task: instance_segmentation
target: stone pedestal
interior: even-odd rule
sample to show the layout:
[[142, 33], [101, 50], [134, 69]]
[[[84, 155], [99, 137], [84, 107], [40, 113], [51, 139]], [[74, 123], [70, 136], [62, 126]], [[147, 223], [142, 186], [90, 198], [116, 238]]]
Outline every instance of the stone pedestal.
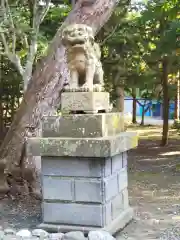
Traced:
[[98, 113], [98, 111], [103, 111], [108, 112], [109, 110], [109, 93], [107, 92], [63, 92], [61, 96], [62, 112], [65, 112], [69, 113], [71, 111], [82, 111], [86, 113]]
[[133, 211], [129, 204], [128, 198], [127, 155], [127, 150], [137, 146], [137, 135], [133, 132], [124, 132], [124, 117], [119, 113], [101, 113], [97, 114], [82, 114], [68, 115], [64, 114], [60, 117], [45, 117], [42, 126], [42, 138], [29, 138], [27, 145], [27, 150], [29, 154], [38, 155], [42, 156], [42, 182], [43, 200], [42, 204], [43, 222], [40, 227], [50, 231], [59, 231], [63, 232], [78, 230], [88, 232], [91, 230], [104, 229], [113, 234], [123, 228], [133, 217]]

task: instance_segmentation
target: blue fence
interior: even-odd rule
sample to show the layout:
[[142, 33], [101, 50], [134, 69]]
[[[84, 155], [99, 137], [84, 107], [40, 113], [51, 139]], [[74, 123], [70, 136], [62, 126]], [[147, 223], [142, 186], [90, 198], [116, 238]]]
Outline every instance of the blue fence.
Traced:
[[[150, 100], [146, 103], [145, 108], [149, 107], [146, 113], [145, 112], [145, 116], [151, 117], [158, 117], [162, 118], [162, 107], [163, 107], [161, 102], [154, 100]], [[174, 115], [175, 108], [175, 104], [174, 101], [171, 101], [169, 105], [169, 119], [173, 119]], [[138, 102], [136, 103], [137, 109], [137, 116], [142, 116], [143, 108]], [[129, 109], [130, 112], [132, 112], [132, 98], [126, 98], [125, 101], [131, 102], [131, 110]], [[143, 104], [144, 104], [144, 99], [138, 99], [139, 102]]]

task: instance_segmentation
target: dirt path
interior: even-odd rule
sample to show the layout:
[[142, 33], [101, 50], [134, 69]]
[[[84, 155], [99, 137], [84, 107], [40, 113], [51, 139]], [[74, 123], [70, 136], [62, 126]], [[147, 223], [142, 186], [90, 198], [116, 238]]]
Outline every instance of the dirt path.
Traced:
[[117, 235], [117, 239], [139, 240], [160, 239], [168, 239], [166, 240], [175, 239], [180, 239], [180, 144], [179, 137], [171, 139], [168, 146], [163, 148], [159, 147], [160, 140], [152, 141], [151, 137], [161, 132], [157, 127], [156, 129], [150, 129], [151, 134], [147, 134], [141, 133], [144, 139], [140, 141], [138, 149], [129, 152], [129, 158], [128, 162], [129, 166], [129, 193], [130, 203], [133, 207], [135, 211], [135, 220], [124, 229], [121, 233]]
[[[130, 203], [133, 207], [135, 211], [135, 220], [126, 227], [121, 233], [117, 234], [117, 239], [139, 240], [158, 239], [164, 234], [165, 238], [160, 239], [180, 239], [180, 227], [176, 228], [172, 231], [169, 230], [180, 223], [180, 141], [178, 136], [173, 135], [173, 137], [170, 141], [168, 147], [160, 148], [159, 145], [159, 141], [157, 135], [160, 134], [161, 128], [154, 127], [146, 131], [139, 130], [143, 140], [140, 140], [138, 148], [129, 152], [129, 158], [128, 162], [129, 172], [129, 193]], [[5, 227], [26, 228], [32, 228], [41, 222], [41, 215], [40, 202], [36, 201], [24, 200], [18, 202], [6, 199], [0, 201], [0, 225]], [[170, 238], [169, 234], [172, 233], [179, 236], [176, 238]], [[152, 138], [157, 139], [152, 141]]]

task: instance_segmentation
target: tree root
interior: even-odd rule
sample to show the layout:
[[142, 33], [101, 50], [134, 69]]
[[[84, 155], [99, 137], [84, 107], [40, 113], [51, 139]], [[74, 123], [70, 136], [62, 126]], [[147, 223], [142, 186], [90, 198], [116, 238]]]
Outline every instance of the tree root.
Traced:
[[23, 168], [23, 165], [16, 167], [12, 168], [10, 173], [5, 173], [4, 168], [5, 170], [5, 165], [6, 167], [5, 161], [1, 161], [0, 164], [0, 200], [4, 199], [4, 198], [8, 197], [14, 200], [15, 199], [19, 197], [20, 195], [25, 196], [29, 195], [38, 200], [42, 200], [40, 188], [39, 190], [38, 188], [37, 183], [37, 178], [38, 178], [35, 173], [35, 169], [25, 168]]

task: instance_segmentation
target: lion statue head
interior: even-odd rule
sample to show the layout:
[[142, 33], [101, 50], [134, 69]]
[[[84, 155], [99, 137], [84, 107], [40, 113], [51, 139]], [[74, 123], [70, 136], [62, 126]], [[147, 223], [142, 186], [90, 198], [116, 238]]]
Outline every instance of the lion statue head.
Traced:
[[84, 44], [88, 41], [90, 41], [93, 45], [94, 40], [93, 29], [90, 27], [86, 25], [82, 24], [72, 24], [65, 27], [62, 32], [62, 42], [64, 46], [69, 46], [69, 45], [73, 46], [77, 44], [81, 44], [80, 45]]

